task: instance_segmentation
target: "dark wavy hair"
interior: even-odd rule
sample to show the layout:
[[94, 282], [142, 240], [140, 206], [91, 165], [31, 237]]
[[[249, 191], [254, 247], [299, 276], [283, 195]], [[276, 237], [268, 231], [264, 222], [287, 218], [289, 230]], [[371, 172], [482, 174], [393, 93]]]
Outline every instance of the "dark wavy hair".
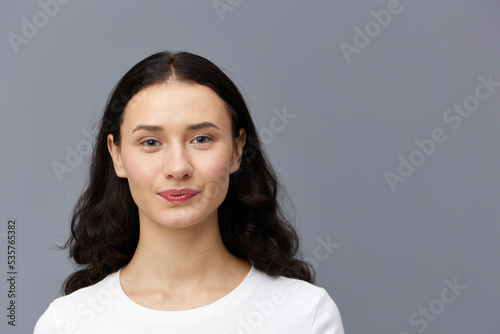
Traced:
[[229, 251], [236, 256], [252, 263], [254, 267], [272, 276], [282, 276], [314, 282], [314, 271], [310, 265], [298, 258], [299, 238], [294, 228], [283, 212], [279, 199], [283, 192], [277, 177], [264, 153], [249, 111], [239, 90], [222, 70], [205, 58], [188, 52], [159, 52], [144, 59], [131, 68], [119, 81], [108, 98], [102, 119], [91, 162], [88, 184], [75, 206], [71, 222], [71, 235], [62, 248], [69, 248], [70, 256], [81, 267], [64, 281], [63, 288], [65, 295], [95, 283], [126, 265], [132, 258], [139, 240], [139, 226], [138, 209], [132, 198], [127, 180], [116, 176], [112, 160], [107, 148], [107, 136], [112, 133], [116, 145], [120, 144], [120, 126], [123, 120], [123, 112], [128, 102], [137, 92], [151, 85], [168, 81], [177, 81], [203, 85], [209, 87], [224, 101], [231, 118], [233, 137], [239, 137], [239, 129], [244, 128], [247, 135], [240, 168], [237, 172], [230, 175], [229, 188], [225, 199], [218, 209], [219, 227], [223, 242]]

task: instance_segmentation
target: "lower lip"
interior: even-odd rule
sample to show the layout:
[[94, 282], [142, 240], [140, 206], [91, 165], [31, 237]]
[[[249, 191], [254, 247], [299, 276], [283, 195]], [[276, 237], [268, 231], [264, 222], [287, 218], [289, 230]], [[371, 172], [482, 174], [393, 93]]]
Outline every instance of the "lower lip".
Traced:
[[160, 195], [160, 197], [161, 197], [167, 201], [172, 204], [182, 204], [187, 202], [196, 196], [198, 194], [192, 194], [188, 195], [182, 195], [176, 196]]

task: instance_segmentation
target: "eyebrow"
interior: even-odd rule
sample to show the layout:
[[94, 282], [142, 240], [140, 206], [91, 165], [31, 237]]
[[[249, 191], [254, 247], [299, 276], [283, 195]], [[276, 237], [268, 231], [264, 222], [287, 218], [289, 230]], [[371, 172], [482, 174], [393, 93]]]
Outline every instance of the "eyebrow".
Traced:
[[215, 128], [219, 130], [221, 129], [216, 125], [214, 123], [208, 122], [203, 122], [201, 123], [193, 124], [186, 126], [186, 130], [197, 130], [205, 128]]
[[[213, 123], [209, 122], [201, 122], [203, 123], [191, 124], [186, 126], [186, 130], [197, 130], [205, 128], [215, 128], [219, 130], [220, 131], [219, 127]], [[165, 129], [161, 126], [155, 125], [138, 125], [132, 132], [138, 131], [143, 130], [141, 131], [159, 132], [164, 130]]]
[[163, 127], [162, 126], [150, 125], [139, 125], [131, 132], [140, 131], [140, 130], [145, 131], [156, 132], [163, 131]]

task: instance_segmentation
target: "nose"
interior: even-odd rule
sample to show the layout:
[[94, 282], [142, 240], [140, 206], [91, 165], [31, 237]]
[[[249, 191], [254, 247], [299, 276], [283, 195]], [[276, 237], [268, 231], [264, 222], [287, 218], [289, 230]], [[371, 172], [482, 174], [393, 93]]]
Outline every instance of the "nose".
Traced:
[[185, 148], [180, 144], [176, 145], [171, 145], [165, 150], [164, 169], [164, 177], [172, 179], [179, 180], [191, 177], [193, 170], [193, 166], [190, 159], [189, 155]]

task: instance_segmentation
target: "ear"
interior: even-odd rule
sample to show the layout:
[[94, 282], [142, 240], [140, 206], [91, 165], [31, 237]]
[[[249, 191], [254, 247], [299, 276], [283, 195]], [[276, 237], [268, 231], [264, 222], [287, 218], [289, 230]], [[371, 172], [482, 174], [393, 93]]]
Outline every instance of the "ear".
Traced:
[[127, 178], [126, 173], [123, 167], [123, 164], [121, 159], [121, 155], [120, 148], [115, 144], [114, 139], [112, 134], [109, 134], [107, 138], [107, 142], [108, 150], [110, 154], [113, 161], [113, 165], [115, 170], [116, 175], [121, 178]]
[[246, 133], [245, 129], [241, 128], [239, 131], [239, 137], [235, 138], [234, 143], [234, 150], [230, 172], [231, 173], [238, 171], [241, 164], [242, 156], [243, 152], [243, 148], [245, 144], [246, 140]]

